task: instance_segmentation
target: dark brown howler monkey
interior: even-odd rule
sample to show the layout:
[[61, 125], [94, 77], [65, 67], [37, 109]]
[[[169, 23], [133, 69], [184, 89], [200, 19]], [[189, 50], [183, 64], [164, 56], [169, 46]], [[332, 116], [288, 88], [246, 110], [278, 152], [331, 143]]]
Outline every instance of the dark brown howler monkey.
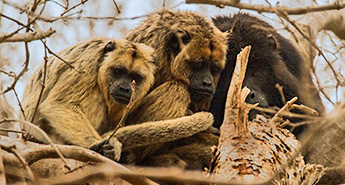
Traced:
[[[105, 38], [95, 38], [88, 41], [85, 41], [66, 49], [57, 55], [76, 68], [74, 70], [61, 61], [56, 57], [50, 57], [46, 69], [46, 78], [45, 87], [38, 108], [37, 113], [34, 115], [36, 105], [39, 98], [41, 88], [41, 83], [44, 73], [44, 66], [41, 66], [34, 74], [26, 88], [23, 99], [23, 107], [27, 118], [39, 126], [58, 143], [78, 145], [87, 148], [100, 148], [103, 144], [106, 138], [102, 138], [101, 134], [109, 131], [115, 127], [119, 122], [130, 99], [132, 92], [131, 83], [134, 79], [136, 83], [135, 88], [134, 109], [136, 103], [140, 101], [150, 88], [154, 81], [154, 75], [155, 67], [153, 61], [153, 57], [154, 49], [145, 45], [123, 40], [116, 40]], [[119, 159], [121, 150], [121, 144], [114, 136], [108, 144], [104, 146], [103, 154], [108, 157], [117, 160]]]
[[[239, 13], [232, 16], [219, 16], [213, 20], [216, 26], [223, 32], [229, 32], [228, 39], [228, 51], [227, 55], [226, 66], [221, 75], [215, 95], [210, 108], [210, 112], [212, 112], [215, 118], [214, 126], [219, 128], [223, 121], [226, 98], [232, 75], [235, 66], [237, 54], [247, 45], [251, 45], [251, 49], [246, 74], [243, 85], [252, 90], [246, 100], [249, 103], [259, 103], [262, 107], [275, 106], [282, 107], [283, 103], [278, 91], [275, 87], [277, 83], [283, 86], [284, 94], [287, 100], [291, 99], [295, 96], [299, 97], [299, 102], [316, 109], [322, 114], [324, 110], [321, 100], [315, 86], [312, 82], [312, 79], [308, 69], [304, 68], [303, 62], [305, 62], [293, 44], [276, 32], [274, 28], [267, 23], [254, 16], [244, 13]], [[303, 130], [297, 129], [294, 134], [298, 134]], [[253, 118], [256, 114], [252, 111], [250, 117]]]
[[[196, 112], [208, 110], [210, 102], [214, 94], [220, 73], [225, 64], [226, 42], [226, 34], [219, 31], [212, 23], [204, 17], [195, 13], [187, 11], [179, 11], [163, 10], [147, 17], [145, 21], [128, 35], [127, 39], [136, 42], [147, 44], [155, 49], [157, 58], [156, 63], [158, 70], [153, 88], [134, 112], [128, 116], [127, 124], [138, 124], [149, 121], [156, 121], [179, 118]], [[208, 166], [211, 158], [211, 145], [216, 144], [219, 138], [211, 133], [201, 132], [194, 136], [169, 143], [164, 143], [135, 148], [132, 151], [136, 159], [123, 159], [123, 162], [142, 165], [165, 166], [178, 166], [190, 169], [203, 169], [203, 167]], [[166, 134], [161, 137], [168, 137]]]

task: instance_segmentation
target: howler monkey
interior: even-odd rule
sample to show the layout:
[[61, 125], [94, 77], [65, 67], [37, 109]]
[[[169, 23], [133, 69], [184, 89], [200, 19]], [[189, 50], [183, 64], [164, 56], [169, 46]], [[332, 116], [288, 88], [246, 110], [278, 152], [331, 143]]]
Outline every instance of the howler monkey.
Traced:
[[[275, 86], [277, 84], [283, 85], [283, 91], [287, 101], [297, 95], [299, 99], [298, 103], [302, 103], [313, 108], [317, 109], [320, 113], [324, 112], [324, 108], [312, 80], [309, 70], [304, 68], [303, 62], [305, 62], [294, 45], [288, 40], [276, 32], [274, 28], [262, 20], [256, 17], [246, 13], [238, 13], [232, 16], [219, 16], [213, 19], [214, 24], [223, 32], [228, 32], [228, 49], [225, 69], [222, 72], [210, 109], [215, 119], [214, 126], [219, 128], [222, 123], [224, 115], [225, 102], [233, 71], [235, 66], [237, 54], [241, 51], [241, 49], [248, 45], [252, 47], [249, 58], [246, 74], [243, 85], [248, 87], [251, 91], [245, 102], [258, 104], [263, 107], [274, 106], [282, 107], [283, 103], [279, 93]], [[250, 114], [251, 120], [255, 114]]]

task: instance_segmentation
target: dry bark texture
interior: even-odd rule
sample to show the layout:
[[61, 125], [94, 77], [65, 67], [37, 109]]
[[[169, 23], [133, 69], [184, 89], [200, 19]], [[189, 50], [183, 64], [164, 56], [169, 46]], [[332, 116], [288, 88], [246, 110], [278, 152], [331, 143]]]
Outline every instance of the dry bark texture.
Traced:
[[299, 153], [300, 143], [296, 139], [292, 133], [285, 129], [278, 127], [276, 123], [259, 115], [253, 122], [248, 122], [247, 114], [249, 110], [245, 105], [244, 101], [249, 92], [247, 88], [241, 89], [250, 49], [250, 47], [246, 47], [237, 57], [237, 62], [228, 94], [228, 98], [225, 113], [225, 120], [221, 128], [220, 142], [211, 165], [210, 171], [215, 178], [227, 180], [235, 180], [242, 183], [255, 183], [292, 184], [313, 184], [317, 182], [323, 174], [323, 167], [320, 165], [305, 164], [303, 158]]

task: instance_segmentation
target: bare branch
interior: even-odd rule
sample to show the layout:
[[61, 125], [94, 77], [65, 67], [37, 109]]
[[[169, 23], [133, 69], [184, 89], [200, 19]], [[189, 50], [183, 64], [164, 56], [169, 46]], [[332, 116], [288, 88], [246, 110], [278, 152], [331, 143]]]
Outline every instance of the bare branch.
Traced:
[[24, 43], [25, 47], [26, 59], [25, 58], [24, 66], [20, 73], [14, 77], [14, 79], [13, 83], [2, 92], [4, 94], [15, 88], [16, 83], [17, 83], [21, 76], [25, 75], [24, 74], [28, 69], [29, 62], [30, 56], [30, 54], [28, 44], [27, 42]]
[[39, 135], [39, 137], [43, 136], [46, 140], [53, 148], [54, 150], [58, 155], [64, 163], [66, 168], [70, 169], [69, 165], [66, 160], [57, 147], [53, 143], [49, 137], [42, 129], [35, 125], [30, 122], [22, 120], [14, 119], [5, 119], [0, 121], [0, 124], [6, 122], [18, 122], [22, 123], [30, 128], [34, 129], [37, 133], [39, 133], [34, 135]]
[[[42, 86], [41, 89], [38, 100], [37, 101], [36, 106], [34, 110], [33, 116], [32, 117], [31, 122], [34, 122], [35, 116], [37, 112], [39, 105], [41, 101], [42, 95], [45, 88], [46, 74], [48, 59], [47, 52], [47, 47], [44, 48], [45, 52], [44, 61], [43, 74], [43, 78], [41, 86]], [[44, 43], [46, 42], [44, 41], [43, 41]]]
[[278, 119], [280, 119], [282, 117], [281, 113], [285, 111], [288, 111], [292, 109], [292, 104], [298, 100], [298, 99], [299, 98], [295, 97], [293, 98], [286, 103], [273, 117], [270, 121], [274, 124], [275, 122], [279, 122]]
[[[76, 146], [61, 145], [57, 145], [58, 147], [66, 158], [76, 160], [76, 161], [101, 163], [107, 165], [115, 173], [112, 175], [116, 175], [133, 184], [147, 185], [156, 184], [151, 181], [147, 179], [139, 177], [135, 177], [131, 171], [120, 164], [101, 155], [88, 149]], [[26, 161], [30, 165], [38, 161], [43, 159], [54, 158], [59, 158], [59, 156], [54, 149], [49, 146], [43, 145], [34, 148], [23, 151], [21, 154]], [[18, 165], [18, 162], [13, 157], [6, 155], [3, 156], [5, 162], [9, 165]], [[55, 182], [61, 182], [67, 178], [64, 174], [64, 178], [58, 177]], [[78, 176], [73, 178], [80, 181], [81, 177]], [[73, 176], [73, 172], [67, 173]], [[93, 171], [96, 171], [97, 168], [93, 168]], [[104, 170], [102, 167], [101, 169], [99, 169], [103, 171], [104, 174]], [[127, 175], [121, 175], [123, 174], [129, 174]]]
[[328, 10], [337, 10], [342, 9], [345, 7], [345, 3], [336, 3], [339, 1], [335, 1], [335, 3], [331, 4], [322, 5], [316, 6], [312, 6], [300, 8], [293, 8], [282, 6], [270, 7], [262, 5], [257, 5], [247, 4], [239, 2], [226, 0], [186, 0], [187, 5], [188, 4], [207, 4], [214, 5], [219, 7], [230, 6], [235, 7], [240, 9], [244, 9], [253, 10], [259, 12], [275, 13], [276, 12], [272, 9], [276, 9], [280, 12], [282, 12], [287, 15], [297, 15], [304, 14], [312, 12], [318, 12]]
[[42, 31], [40, 30], [32, 32], [24, 33], [23, 34], [17, 33], [9, 37], [6, 35], [8, 34], [0, 35], [0, 43], [3, 42], [31, 42], [31, 41], [43, 39], [49, 37], [56, 32], [56, 31], [51, 28], [50, 29], [46, 31]]
[[82, 5], [88, 1], [89, 0], [81, 0], [81, 2], [75, 5], [63, 12], [60, 16], [62, 16], [66, 14], [68, 12], [76, 8], [81, 5]]
[[26, 121], [27, 120], [25, 114], [24, 110], [20, 101], [18, 97], [18, 95], [14, 87], [13, 89], [12, 89], [14, 93], [19, 106], [23, 117]]
[[28, 174], [29, 180], [32, 182], [36, 181], [35, 180], [34, 176], [29, 166], [29, 165], [21, 154], [16, 150], [16, 146], [14, 145], [8, 146], [0, 145], [0, 148], [10, 153], [13, 153], [18, 159], [25, 168]]

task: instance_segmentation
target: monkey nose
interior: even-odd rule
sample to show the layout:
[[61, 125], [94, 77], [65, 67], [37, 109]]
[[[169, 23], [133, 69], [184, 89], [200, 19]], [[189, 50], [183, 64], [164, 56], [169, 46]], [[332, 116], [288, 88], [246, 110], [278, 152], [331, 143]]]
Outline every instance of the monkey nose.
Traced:
[[207, 87], [211, 87], [212, 86], [212, 82], [208, 80], [204, 80], [202, 83], [202, 86]]
[[128, 104], [130, 100], [132, 93], [132, 91], [130, 87], [122, 86], [120, 86], [116, 88], [111, 94], [113, 98], [116, 102], [124, 104]]

